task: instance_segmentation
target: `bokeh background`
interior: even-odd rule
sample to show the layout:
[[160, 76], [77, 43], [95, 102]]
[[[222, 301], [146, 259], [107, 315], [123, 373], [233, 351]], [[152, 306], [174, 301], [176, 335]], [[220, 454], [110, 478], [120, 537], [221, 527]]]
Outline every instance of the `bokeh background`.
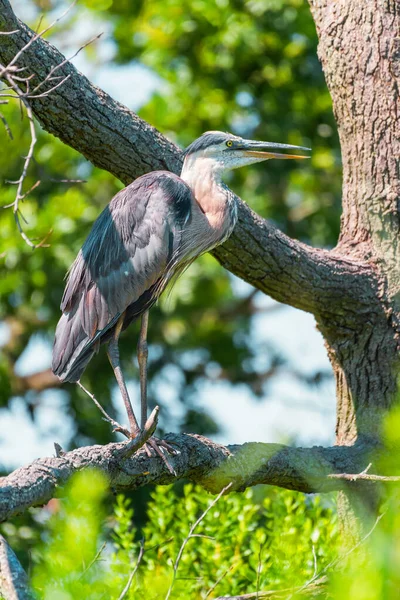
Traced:
[[[93, 36], [103, 32], [101, 38], [84, 49], [72, 62], [89, 78], [183, 147], [208, 129], [226, 130], [246, 137], [312, 147], [312, 159], [306, 162], [273, 161], [234, 172], [226, 181], [253, 208], [291, 236], [313, 245], [332, 247], [337, 239], [340, 216], [341, 157], [330, 101], [317, 55], [317, 36], [306, 0], [80, 0], [46, 37], [68, 57]], [[224, 270], [207, 254], [188, 270], [168, 297], [151, 311], [149, 338], [150, 403], [161, 405], [161, 430], [199, 432], [226, 443], [253, 441], [283, 441], [298, 444], [334, 442], [334, 385], [323, 342], [312, 316], [274, 302]], [[94, 220], [123, 184], [36, 126], [39, 139], [25, 187], [41, 182], [23, 203], [24, 229], [31, 238], [40, 239], [50, 231], [48, 247], [31, 250], [19, 236], [10, 210], [0, 211], [0, 470], [4, 472], [41, 456], [52, 454], [55, 440], [65, 449], [85, 444], [109, 442], [114, 436], [91, 401], [74, 385], [57, 386], [49, 371], [52, 344], [66, 274]], [[16, 187], [7, 182], [18, 178], [30, 143], [27, 119], [16, 102], [0, 107], [12, 130], [12, 140], [0, 122], [0, 196], [2, 205], [13, 201]], [[88, 367], [83, 382], [112, 415], [125, 421], [124, 410], [104, 351]], [[11, 2], [18, 16], [35, 28], [43, 14], [41, 28], [63, 12], [69, 4], [55, 0], [15, 0]], [[133, 400], [138, 407], [138, 373], [135, 353], [138, 327], [132, 326], [121, 338], [121, 353]]]

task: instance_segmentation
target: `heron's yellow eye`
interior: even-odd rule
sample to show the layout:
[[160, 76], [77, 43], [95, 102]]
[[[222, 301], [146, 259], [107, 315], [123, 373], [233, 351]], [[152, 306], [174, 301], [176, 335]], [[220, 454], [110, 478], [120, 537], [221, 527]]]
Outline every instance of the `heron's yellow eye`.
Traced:
[[227, 141], [226, 144], [226, 146], [231, 147], [233, 143], [232, 141]]

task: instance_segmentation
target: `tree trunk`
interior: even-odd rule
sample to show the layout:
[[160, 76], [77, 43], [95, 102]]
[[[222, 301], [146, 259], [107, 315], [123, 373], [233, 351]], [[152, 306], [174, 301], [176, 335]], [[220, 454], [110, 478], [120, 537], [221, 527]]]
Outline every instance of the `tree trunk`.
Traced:
[[[319, 55], [331, 95], [341, 144], [343, 167], [343, 211], [340, 237], [335, 253], [358, 262], [369, 264], [376, 274], [375, 301], [367, 310], [359, 313], [353, 323], [349, 323], [345, 315], [335, 322], [318, 315], [317, 320], [325, 339], [336, 380], [337, 394], [337, 418], [336, 439], [338, 445], [366, 444], [372, 447], [382, 442], [382, 424], [396, 399], [399, 362], [400, 258], [399, 238], [400, 216], [400, 136], [398, 79], [400, 72], [400, 4], [397, 0], [309, 0], [319, 38]], [[340, 510], [348, 516], [344, 520], [348, 525], [349, 499], [341, 497]], [[371, 493], [370, 502], [376, 503], [376, 491]]]

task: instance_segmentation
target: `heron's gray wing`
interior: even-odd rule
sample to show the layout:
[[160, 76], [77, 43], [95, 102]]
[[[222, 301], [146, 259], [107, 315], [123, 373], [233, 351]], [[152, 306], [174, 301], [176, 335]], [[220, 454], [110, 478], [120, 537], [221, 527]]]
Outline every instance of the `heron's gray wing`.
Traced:
[[187, 184], [175, 175], [165, 172], [154, 172], [141, 177], [118, 193], [98, 218], [70, 270], [61, 305], [63, 315], [57, 328], [55, 345], [53, 353], [53, 370], [60, 375], [75, 362], [79, 354], [113, 326], [128, 307], [139, 300], [152, 288], [161, 289], [157, 284], [167, 271], [172, 260], [179, 252], [183, 228], [191, 214], [191, 192]]

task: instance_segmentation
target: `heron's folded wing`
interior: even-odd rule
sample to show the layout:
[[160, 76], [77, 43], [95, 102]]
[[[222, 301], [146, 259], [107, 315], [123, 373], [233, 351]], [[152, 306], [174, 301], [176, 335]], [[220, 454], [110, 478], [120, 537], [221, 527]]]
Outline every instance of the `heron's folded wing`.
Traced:
[[94, 339], [98, 333], [108, 329], [129, 306], [135, 302], [164, 276], [173, 257], [179, 250], [182, 228], [190, 217], [191, 205], [191, 191], [180, 178], [165, 172], [155, 172], [140, 178], [116, 195], [97, 220], [70, 271], [61, 306], [63, 313], [80, 322], [88, 340]]

